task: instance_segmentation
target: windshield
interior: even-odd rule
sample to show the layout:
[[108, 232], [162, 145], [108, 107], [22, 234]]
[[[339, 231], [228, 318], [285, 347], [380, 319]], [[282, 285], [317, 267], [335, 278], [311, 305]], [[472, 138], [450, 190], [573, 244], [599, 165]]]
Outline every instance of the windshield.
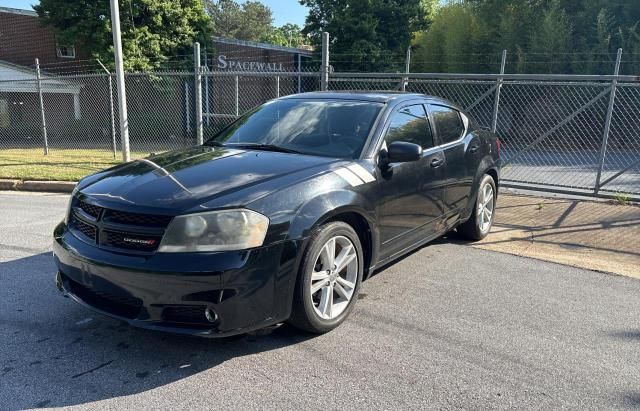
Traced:
[[380, 103], [340, 100], [314, 100], [286, 99], [273, 101], [263, 105], [242, 117], [205, 144], [211, 145], [240, 146], [269, 146], [287, 151], [313, 155], [344, 158], [358, 158], [363, 148], [375, 120], [382, 106]]

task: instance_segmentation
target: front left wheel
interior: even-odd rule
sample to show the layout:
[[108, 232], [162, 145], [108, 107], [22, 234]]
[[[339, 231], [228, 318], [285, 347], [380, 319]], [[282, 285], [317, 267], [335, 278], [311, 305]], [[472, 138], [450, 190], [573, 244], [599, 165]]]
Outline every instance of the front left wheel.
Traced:
[[325, 333], [339, 326], [351, 312], [357, 298], [363, 274], [363, 252], [358, 236], [351, 226], [342, 222], [331, 222], [320, 227], [312, 236], [302, 261], [301, 268], [296, 286], [292, 315], [289, 321], [294, 326], [313, 333]]

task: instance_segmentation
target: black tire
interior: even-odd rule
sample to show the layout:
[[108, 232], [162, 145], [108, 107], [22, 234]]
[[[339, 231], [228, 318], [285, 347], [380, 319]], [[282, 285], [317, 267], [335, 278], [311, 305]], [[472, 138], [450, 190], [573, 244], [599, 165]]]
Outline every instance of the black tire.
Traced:
[[[481, 240], [487, 236], [491, 229], [495, 215], [495, 206], [497, 198], [497, 191], [494, 179], [486, 173], [480, 181], [478, 188], [476, 192], [476, 197], [473, 203], [473, 208], [470, 218], [464, 223], [457, 227], [457, 232], [465, 239], [475, 241]], [[493, 208], [489, 222], [488, 228], [483, 229], [481, 226], [481, 222], [480, 215], [478, 211], [483, 191], [487, 185], [490, 185], [492, 189], [493, 201]]]
[[[313, 333], [319, 334], [328, 332], [339, 326], [349, 315], [353, 308], [357, 299], [363, 275], [363, 265], [364, 261], [362, 247], [357, 234], [351, 226], [343, 222], [330, 222], [318, 228], [311, 237], [300, 266], [295, 289], [291, 316], [288, 322], [297, 328]], [[344, 236], [353, 244], [357, 258], [357, 277], [352, 295], [346, 308], [337, 317], [330, 319], [324, 319], [319, 316], [314, 308], [313, 296], [311, 294], [311, 275], [322, 249], [332, 237]]]

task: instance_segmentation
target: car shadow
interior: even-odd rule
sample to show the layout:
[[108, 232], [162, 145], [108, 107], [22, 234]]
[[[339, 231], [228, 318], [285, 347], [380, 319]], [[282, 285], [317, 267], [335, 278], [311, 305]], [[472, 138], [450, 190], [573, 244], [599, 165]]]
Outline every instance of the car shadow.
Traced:
[[543, 197], [533, 201], [529, 197], [509, 195], [504, 197], [498, 202], [492, 234], [498, 233], [498, 236], [490, 236], [480, 243], [485, 246], [501, 246], [513, 243], [538, 243], [548, 246], [556, 246], [565, 250], [596, 250], [603, 251], [624, 257], [640, 258], [640, 251], [634, 245], [640, 229], [640, 207], [632, 204], [586, 200], [560, 199], [550, 200]]
[[3, 387], [0, 398], [4, 398], [3, 408], [16, 409], [71, 406], [148, 391], [214, 368], [234, 358], [277, 349], [303, 342], [313, 336], [285, 326], [252, 334], [220, 339], [209, 339], [137, 329], [119, 321], [94, 313], [59, 294], [53, 282], [54, 265], [49, 252], [0, 264], [0, 277], [3, 281], [0, 293], [0, 382]]
[[634, 329], [630, 330], [624, 330], [620, 331], [610, 332], [609, 335], [618, 339], [619, 339], [632, 342], [640, 342], [640, 329]]

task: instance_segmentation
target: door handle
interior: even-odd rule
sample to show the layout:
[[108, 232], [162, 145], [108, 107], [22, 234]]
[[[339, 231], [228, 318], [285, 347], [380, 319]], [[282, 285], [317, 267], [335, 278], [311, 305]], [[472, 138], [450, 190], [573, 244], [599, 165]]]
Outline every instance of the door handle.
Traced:
[[471, 145], [469, 149], [470, 153], [476, 153], [479, 149], [479, 145], [474, 145], [476, 144], [472, 145]]
[[437, 168], [441, 166], [444, 162], [443, 159], [437, 158], [436, 158], [431, 161], [430, 166], [433, 168]]

